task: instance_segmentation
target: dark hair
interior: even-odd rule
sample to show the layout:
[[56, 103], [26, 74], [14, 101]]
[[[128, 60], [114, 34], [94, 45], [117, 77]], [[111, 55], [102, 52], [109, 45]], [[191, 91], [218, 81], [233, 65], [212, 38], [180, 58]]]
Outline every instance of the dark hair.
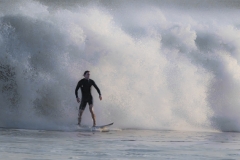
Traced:
[[84, 76], [89, 72], [91, 71], [85, 71], [83, 75]]

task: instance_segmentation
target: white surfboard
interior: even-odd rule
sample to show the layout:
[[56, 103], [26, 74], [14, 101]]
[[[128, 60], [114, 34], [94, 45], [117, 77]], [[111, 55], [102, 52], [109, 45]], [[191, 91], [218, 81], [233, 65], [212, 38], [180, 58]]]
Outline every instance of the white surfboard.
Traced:
[[92, 131], [103, 132], [109, 132], [108, 126], [110, 126], [114, 124], [112, 123], [108, 124], [99, 126], [92, 127]]
[[104, 125], [98, 126], [96, 126], [92, 128], [99, 129], [103, 129], [114, 124], [114, 122]]
[[92, 127], [90, 126], [80, 126], [76, 127], [79, 128], [75, 131], [82, 131], [89, 132], [87, 131], [102, 132], [108, 132], [109, 131], [108, 127], [112, 125], [113, 125], [113, 123], [109, 123], [109, 124]]

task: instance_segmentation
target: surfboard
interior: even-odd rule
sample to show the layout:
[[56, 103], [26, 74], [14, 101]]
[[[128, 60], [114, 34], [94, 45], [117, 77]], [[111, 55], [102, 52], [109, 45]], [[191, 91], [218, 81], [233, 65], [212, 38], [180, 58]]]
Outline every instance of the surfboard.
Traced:
[[99, 129], [103, 129], [114, 124], [114, 122], [104, 125], [98, 126], [96, 126], [92, 128]]
[[76, 131], [87, 132], [91, 131], [92, 133], [92, 131], [97, 132], [108, 132], [109, 131], [108, 127], [114, 124], [112, 123], [114, 122], [104, 125], [96, 126], [94, 127], [85, 125], [81, 126], [76, 125], [78, 126], [77, 127]]

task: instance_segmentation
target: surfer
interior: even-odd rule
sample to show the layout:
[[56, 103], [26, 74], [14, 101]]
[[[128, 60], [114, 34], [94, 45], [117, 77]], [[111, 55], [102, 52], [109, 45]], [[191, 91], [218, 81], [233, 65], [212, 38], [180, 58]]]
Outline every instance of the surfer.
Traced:
[[[90, 80], [90, 71], [85, 71], [83, 75], [85, 77], [79, 81], [76, 87], [75, 92], [76, 98], [78, 103], [80, 103], [79, 109], [78, 120], [78, 124], [80, 127], [81, 123], [81, 118], [84, 110], [88, 102], [89, 106], [89, 108], [93, 121], [93, 126], [96, 126], [96, 120], [95, 115], [93, 111], [93, 98], [91, 94], [91, 86], [94, 86], [97, 91], [99, 95], [99, 99], [102, 100], [101, 93], [99, 89], [95, 83], [91, 78]], [[81, 102], [80, 99], [78, 96], [78, 91], [80, 87], [81, 89], [82, 95]]]

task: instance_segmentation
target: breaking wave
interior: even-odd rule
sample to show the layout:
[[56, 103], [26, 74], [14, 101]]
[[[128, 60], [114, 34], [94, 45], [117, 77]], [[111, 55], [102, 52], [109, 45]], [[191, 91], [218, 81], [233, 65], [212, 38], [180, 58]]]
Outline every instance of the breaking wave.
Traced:
[[[37, 129], [67, 128], [77, 123], [78, 105], [74, 93], [75, 86], [85, 70], [91, 70], [91, 78], [95, 80], [103, 95], [103, 101], [97, 100], [97, 93], [93, 88], [94, 102], [98, 125], [114, 121], [115, 126], [121, 128], [191, 130], [203, 130], [240, 131], [240, 120], [239, 116], [240, 108], [240, 68], [239, 64], [240, 56], [240, 27], [238, 3], [231, 1], [218, 2], [214, 1], [195, 2], [187, 1], [141, 1], [137, 3], [133, 1], [68, 1], [36, 1], [32, 0], [10, 1], [1, 1], [0, 12], [0, 127], [32, 128]], [[91, 118], [87, 108], [83, 117], [83, 124], [91, 124]]]

